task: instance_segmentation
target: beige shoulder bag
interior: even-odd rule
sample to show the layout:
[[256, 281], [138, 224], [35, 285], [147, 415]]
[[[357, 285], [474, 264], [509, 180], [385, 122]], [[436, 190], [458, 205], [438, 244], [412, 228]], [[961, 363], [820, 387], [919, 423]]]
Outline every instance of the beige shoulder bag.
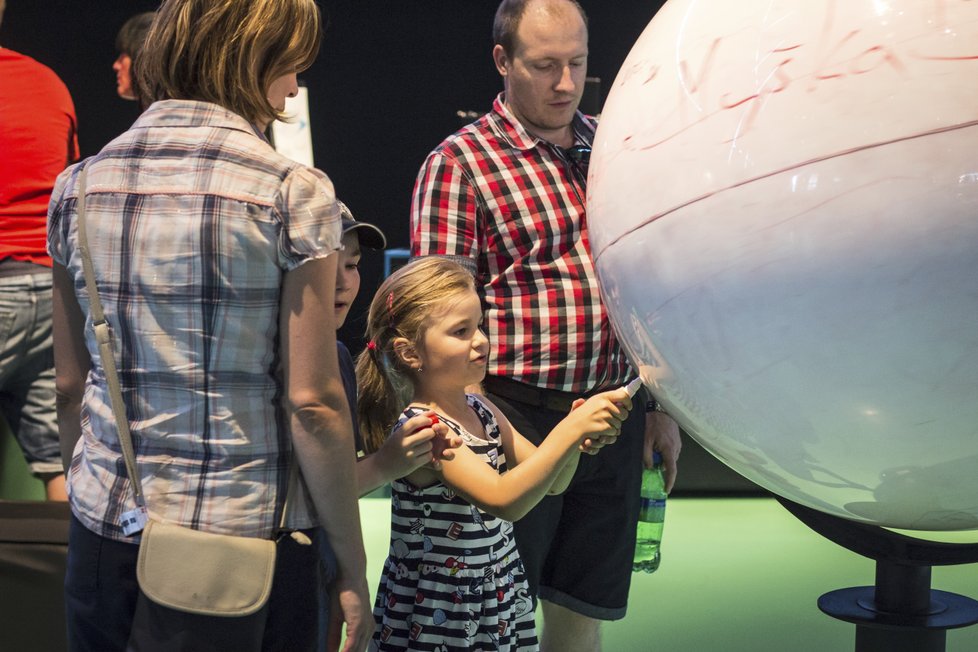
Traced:
[[142, 533], [137, 565], [137, 580], [142, 591], [154, 602], [175, 610], [213, 616], [245, 616], [258, 611], [269, 598], [275, 567], [276, 546], [273, 540], [213, 534], [173, 524], [145, 519], [146, 508], [112, 348], [112, 336], [101, 306], [88, 246], [85, 216], [86, 167], [79, 174], [77, 205], [79, 244], [95, 333], [108, 386], [111, 406], [116, 422], [126, 468], [139, 514], [132, 520], [147, 521]]

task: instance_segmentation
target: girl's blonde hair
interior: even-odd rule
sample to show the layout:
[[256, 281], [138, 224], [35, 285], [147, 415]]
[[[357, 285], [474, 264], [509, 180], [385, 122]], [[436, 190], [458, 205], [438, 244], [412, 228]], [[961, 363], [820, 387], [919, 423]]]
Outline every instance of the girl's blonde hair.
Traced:
[[366, 334], [369, 346], [358, 356], [356, 368], [358, 387], [358, 415], [368, 453], [378, 450], [412, 397], [414, 372], [395, 351], [393, 343], [396, 338], [406, 338], [415, 348], [420, 350], [428, 323], [427, 318], [438, 305], [465, 292], [475, 291], [474, 279], [470, 272], [456, 262], [444, 257], [431, 256], [415, 259], [396, 271], [383, 282], [370, 304]]
[[267, 100], [267, 91], [272, 81], [289, 72], [300, 72], [310, 67], [318, 53], [322, 37], [320, 12], [314, 0], [165, 0], [157, 13], [138, 58], [137, 77], [140, 97], [148, 104], [161, 99], [188, 99], [214, 103], [238, 114], [255, 124], [263, 124], [285, 117]]

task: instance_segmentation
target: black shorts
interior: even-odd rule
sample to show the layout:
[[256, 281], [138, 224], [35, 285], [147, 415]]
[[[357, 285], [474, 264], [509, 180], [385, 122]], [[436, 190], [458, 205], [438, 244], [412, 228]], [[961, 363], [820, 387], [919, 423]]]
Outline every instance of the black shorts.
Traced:
[[[597, 456], [582, 455], [574, 478], [565, 493], [546, 497], [515, 525], [516, 542], [527, 573], [531, 594], [586, 616], [602, 620], [616, 620], [625, 617], [631, 577], [640, 494], [645, 415], [641, 406], [636, 406], [625, 423], [618, 441], [601, 449]], [[537, 445], [567, 413], [502, 397], [489, 391], [488, 395], [523, 436]]]

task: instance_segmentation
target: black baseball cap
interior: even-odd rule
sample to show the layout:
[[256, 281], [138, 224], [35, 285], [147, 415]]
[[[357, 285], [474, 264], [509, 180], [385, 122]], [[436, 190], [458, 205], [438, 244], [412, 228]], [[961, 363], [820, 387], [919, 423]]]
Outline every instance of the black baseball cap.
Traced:
[[356, 221], [348, 207], [342, 202], [337, 200], [341, 210], [342, 226], [342, 232], [344, 235], [350, 231], [356, 229], [359, 241], [362, 246], [370, 249], [379, 250], [385, 249], [387, 245], [385, 236], [381, 230], [375, 225], [366, 222]]

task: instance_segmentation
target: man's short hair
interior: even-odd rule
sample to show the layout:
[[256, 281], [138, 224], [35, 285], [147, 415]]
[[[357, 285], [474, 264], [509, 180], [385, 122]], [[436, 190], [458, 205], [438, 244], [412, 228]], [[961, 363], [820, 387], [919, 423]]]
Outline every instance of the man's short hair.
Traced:
[[[521, 20], [529, 3], [534, 0], [503, 0], [500, 4], [495, 15], [493, 26], [493, 37], [494, 45], [500, 45], [509, 57], [513, 55], [517, 31]], [[586, 27], [588, 23], [586, 12], [577, 0], [565, 0], [577, 8]]]
[[116, 51], [120, 54], [125, 54], [134, 60], [142, 49], [147, 34], [155, 16], [155, 12], [144, 12], [134, 15], [125, 21], [117, 34], [115, 43]]
[[317, 56], [322, 38], [321, 17], [315, 0], [165, 0], [157, 13], [140, 55], [137, 73], [139, 96], [147, 105], [160, 99], [186, 99], [215, 103], [256, 124], [262, 124], [284, 117], [267, 99], [268, 88], [275, 79], [291, 72], [300, 72], [309, 68]]

